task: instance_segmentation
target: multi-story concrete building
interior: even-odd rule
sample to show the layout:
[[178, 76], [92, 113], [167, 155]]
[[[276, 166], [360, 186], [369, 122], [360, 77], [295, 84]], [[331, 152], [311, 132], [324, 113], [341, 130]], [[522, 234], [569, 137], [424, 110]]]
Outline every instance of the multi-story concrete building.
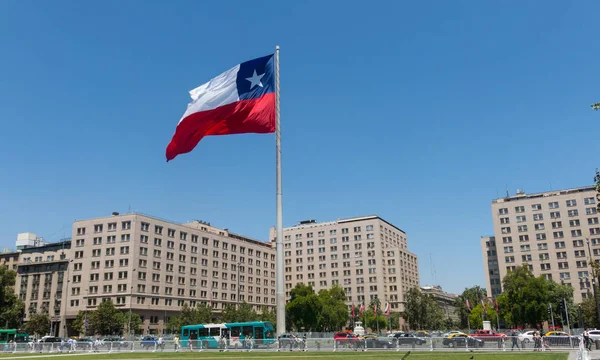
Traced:
[[0, 266], [5, 266], [9, 269], [15, 271], [17, 270], [17, 266], [19, 261], [19, 257], [20, 253], [6, 248], [0, 254]]
[[500, 272], [496, 244], [496, 240], [495, 236], [485, 236], [480, 238], [483, 257], [484, 261], [484, 267], [486, 275], [486, 286], [488, 294], [488, 297], [495, 297], [502, 293]]
[[77, 221], [73, 223], [72, 247], [68, 257], [71, 261], [68, 271], [68, 286], [69, 302], [64, 315], [69, 323], [80, 310], [93, 310], [103, 301], [109, 299], [125, 311], [133, 311], [141, 316], [145, 333], [160, 333], [165, 331], [169, 316], [176, 315], [184, 304], [191, 306], [201, 303], [210, 304], [217, 312], [227, 304], [249, 303], [258, 311], [275, 306], [275, 252], [270, 243], [258, 241], [217, 228], [201, 221], [179, 224], [140, 214], [123, 214], [113, 213], [113, 216]]
[[[284, 228], [284, 257], [286, 297], [289, 301], [291, 289], [298, 283], [312, 285], [315, 292], [338, 284], [345, 289], [348, 305], [364, 303], [368, 305], [371, 300], [378, 298], [382, 304], [389, 302], [393, 312], [403, 311], [403, 293], [411, 287], [419, 287], [418, 257], [409, 251], [406, 233], [399, 228], [377, 216], [366, 216], [319, 223], [314, 220], [300, 222], [297, 226]], [[270, 240], [275, 241], [275, 229], [271, 228]]]
[[65, 291], [67, 283], [65, 277], [69, 263], [67, 256], [72, 243], [68, 240], [57, 243], [46, 244], [39, 246], [21, 247], [19, 261], [17, 268], [17, 278], [15, 290], [25, 305], [26, 313], [24, 320], [27, 321], [32, 314], [36, 313], [49, 314], [51, 321], [50, 334], [58, 335], [65, 323], [61, 315], [67, 307], [64, 301], [66, 297]]
[[[600, 223], [597, 207], [595, 186], [584, 187], [533, 194], [526, 194], [520, 190], [515, 196], [497, 199], [492, 202], [492, 210], [495, 239], [481, 240], [484, 257], [484, 264], [488, 285], [488, 296], [494, 296], [501, 288], [501, 280], [507, 272], [522, 264], [527, 264], [536, 276], [542, 275], [551, 280], [569, 285], [574, 288], [574, 301], [578, 302], [590, 296], [591, 286], [590, 276], [592, 272], [590, 260], [598, 261], [600, 257]], [[499, 275], [490, 275], [496, 259]]]

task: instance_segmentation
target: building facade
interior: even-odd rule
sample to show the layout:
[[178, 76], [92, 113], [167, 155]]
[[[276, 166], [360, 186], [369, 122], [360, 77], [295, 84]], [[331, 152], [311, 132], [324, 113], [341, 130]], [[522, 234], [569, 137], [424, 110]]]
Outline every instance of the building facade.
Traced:
[[5, 266], [10, 270], [16, 271], [18, 265], [20, 253], [15, 251], [13, 251], [7, 248], [7, 249], [2, 250], [4, 251], [0, 253], [0, 266]]
[[480, 239], [482, 251], [482, 257], [484, 260], [484, 269], [486, 276], [486, 282], [487, 296], [495, 298], [497, 296], [502, 293], [500, 270], [498, 261], [498, 257], [496, 245], [496, 240], [495, 236], [485, 236]]
[[[408, 241], [405, 232], [377, 216], [366, 216], [319, 223], [313, 220], [300, 222], [297, 226], [283, 228], [285, 283], [286, 297], [289, 301], [291, 289], [298, 283], [311, 284], [316, 293], [322, 289], [328, 289], [335, 284], [339, 285], [345, 290], [348, 306], [364, 303], [368, 305], [372, 299], [378, 298], [382, 304], [389, 302], [393, 312], [403, 311], [403, 295], [410, 287], [419, 287], [418, 258], [408, 250]], [[275, 229], [271, 228], [270, 240], [275, 242]]]
[[[488, 296], [494, 296], [493, 292], [501, 291], [501, 280], [509, 271], [522, 264], [527, 264], [536, 276], [542, 275], [548, 279], [571, 286], [574, 290], [574, 299], [576, 303], [591, 296], [591, 262], [600, 260], [600, 223], [598, 214], [595, 186], [585, 187], [532, 194], [518, 193], [514, 196], [494, 200], [491, 204], [495, 237], [481, 242], [488, 286]], [[498, 276], [489, 274], [494, 268], [489, 266], [497, 261]]]
[[451, 319], [454, 323], [458, 323], [461, 320], [456, 312], [456, 308], [455, 304], [457, 297], [457, 295], [445, 292], [440, 286], [422, 286], [421, 289], [422, 293], [432, 296], [437, 303], [440, 307], [446, 319]]
[[24, 320], [28, 321], [31, 315], [37, 313], [48, 314], [51, 320], [50, 334], [57, 336], [60, 332], [65, 323], [62, 317], [67, 305], [65, 301], [67, 297], [65, 292], [67, 284], [65, 276], [69, 264], [68, 255], [71, 245], [70, 240], [57, 243], [46, 244], [39, 246], [21, 247], [18, 265], [16, 270], [17, 278], [15, 289], [20, 299], [24, 302], [26, 311]]
[[218, 312], [227, 304], [235, 305], [242, 302], [250, 304], [258, 311], [275, 306], [275, 252], [271, 244], [241, 236], [200, 221], [178, 224], [142, 214], [130, 214], [120, 215], [115, 212], [112, 216], [78, 221], [73, 223], [72, 246], [68, 258], [70, 263], [67, 276], [69, 280], [66, 291], [69, 295], [69, 302], [64, 314], [67, 324], [82, 310], [94, 310], [102, 301], [110, 299], [119, 308], [137, 313], [142, 319], [144, 333], [161, 333], [166, 331], [169, 316], [178, 314], [182, 306], [187, 305], [192, 307], [200, 303], [210, 305]]

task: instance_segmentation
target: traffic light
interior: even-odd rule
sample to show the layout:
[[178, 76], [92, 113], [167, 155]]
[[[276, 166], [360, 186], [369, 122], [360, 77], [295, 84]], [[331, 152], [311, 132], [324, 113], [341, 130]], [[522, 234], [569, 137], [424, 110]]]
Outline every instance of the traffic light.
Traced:
[[547, 308], [547, 312], [549, 316], [550, 315], [551, 316], [552, 314], [551, 305], [549, 304]]

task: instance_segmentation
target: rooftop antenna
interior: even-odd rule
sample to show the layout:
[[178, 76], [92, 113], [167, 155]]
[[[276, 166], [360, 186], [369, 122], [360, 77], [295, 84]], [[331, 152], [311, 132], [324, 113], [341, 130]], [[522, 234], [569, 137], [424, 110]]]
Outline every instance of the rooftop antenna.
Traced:
[[436, 272], [434, 264], [432, 257], [432, 256], [431, 252], [429, 255], [430, 259], [431, 277], [432, 275], [433, 283], [437, 285]]
[[510, 197], [508, 187], [506, 184], [506, 197]]

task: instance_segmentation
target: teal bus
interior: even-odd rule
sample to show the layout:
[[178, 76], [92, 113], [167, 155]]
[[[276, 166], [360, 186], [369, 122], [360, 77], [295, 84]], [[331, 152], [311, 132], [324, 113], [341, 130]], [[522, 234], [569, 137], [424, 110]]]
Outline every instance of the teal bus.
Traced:
[[206, 349], [215, 348], [219, 348], [219, 340], [223, 335], [228, 339], [227, 346], [230, 348], [244, 348], [243, 342], [248, 336], [252, 336], [254, 347], [268, 347], [275, 343], [275, 333], [274, 328], [271, 322], [258, 322], [223, 323], [219, 324], [207, 324], [187, 325], [182, 327], [181, 334], [181, 345], [184, 347], [189, 347], [190, 341], [193, 348], [202, 348]]
[[16, 343], [27, 343], [29, 340], [29, 334], [23, 330], [13, 329], [0, 329], [0, 344], [8, 344], [11, 340]]

